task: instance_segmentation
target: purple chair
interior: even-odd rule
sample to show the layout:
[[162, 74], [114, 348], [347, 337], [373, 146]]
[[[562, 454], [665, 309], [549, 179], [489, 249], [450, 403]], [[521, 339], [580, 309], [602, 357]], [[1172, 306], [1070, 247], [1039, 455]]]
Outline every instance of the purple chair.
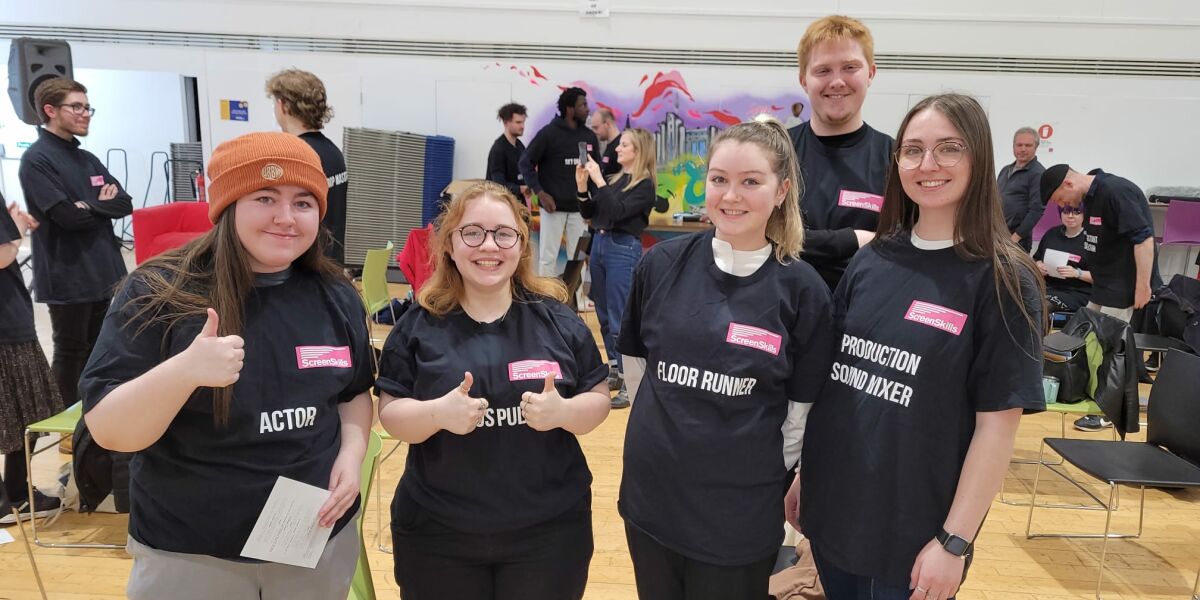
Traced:
[[1040, 241], [1046, 232], [1055, 227], [1061, 225], [1060, 211], [1058, 205], [1053, 203], [1048, 203], [1041, 218], [1034, 226], [1031, 236], [1034, 241]]
[[1181, 245], [1200, 245], [1200, 202], [1177, 200], [1171, 200], [1168, 205], [1164, 221], [1164, 228], [1161, 244], [1166, 245], [1172, 244]]

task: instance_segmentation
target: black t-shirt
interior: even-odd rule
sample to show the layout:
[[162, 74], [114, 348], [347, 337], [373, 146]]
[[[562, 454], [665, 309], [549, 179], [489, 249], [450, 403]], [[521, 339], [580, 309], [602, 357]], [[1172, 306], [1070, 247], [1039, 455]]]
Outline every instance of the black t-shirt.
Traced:
[[[30, 213], [41, 225], [32, 235], [34, 295], [39, 303], [68, 304], [94, 302], [111, 298], [117, 285], [127, 272], [120, 251], [120, 241], [114, 233], [112, 220], [128, 216], [132, 211], [131, 198], [95, 156], [79, 147], [79, 140], [67, 141], [40, 127], [39, 139], [26, 150], [21, 159], [19, 177]], [[48, 213], [60, 204], [72, 207], [78, 200], [87, 203], [90, 210], [77, 227], [69, 228], [55, 221]], [[99, 201], [100, 190], [106, 184], [117, 184], [117, 197], [106, 201]]]
[[808, 121], [789, 130], [799, 162], [804, 185], [801, 204], [806, 230], [804, 259], [815, 267], [831, 289], [835, 288], [858, 245], [854, 230], [876, 231], [894, 143], [892, 138], [864, 124], [856, 132], [835, 136], [816, 136]]
[[464, 371], [472, 372], [474, 383], [469, 395], [488, 399], [489, 408], [479, 427], [465, 436], [441, 430], [420, 444], [411, 444], [396, 495], [407, 494], [437, 520], [459, 531], [484, 534], [510, 531], [549, 521], [575, 506], [590, 494], [591, 473], [575, 435], [559, 427], [542, 433], [526, 425], [520, 411], [521, 393], [542, 391], [547, 372], [558, 371], [557, 388], [565, 398], [586, 392], [605, 380], [609, 371], [585, 323], [565, 305], [549, 299], [516, 300], [503, 318], [490, 323], [478, 323], [460, 310], [438, 318], [417, 305], [405, 312], [386, 340], [375, 390], [400, 398], [437, 399], [461, 383]]
[[[835, 361], [808, 419], [802, 456], [801, 521], [804, 532], [832, 563], [853, 574], [878, 578], [894, 585], [907, 585], [917, 553], [938, 533], [949, 511], [975, 427], [976, 413], [1016, 408], [1044, 410], [1041, 382], [1041, 336], [1033, 332], [1016, 304], [1003, 294], [1003, 313], [999, 305], [990, 261], [967, 261], [953, 249], [917, 250], [906, 235], [878, 240], [863, 248], [850, 264], [835, 295], [835, 319], [840, 335]], [[1042, 323], [1041, 302], [1032, 272], [1023, 275], [1023, 300], [1035, 323]]]
[[[1085, 271], [1089, 270], [1084, 247], [1085, 235], [1082, 231], [1073, 237], [1067, 237], [1065, 225], [1061, 225], [1051, 229], [1046, 232], [1033, 256], [1035, 261], [1043, 261], [1047, 249], [1057, 250], [1068, 254], [1067, 266], [1073, 267]], [[1048, 290], [1055, 289], [1090, 292], [1092, 285], [1079, 278], [1061, 278], [1046, 276], [1045, 281]]]
[[622, 134], [618, 132], [618, 135], [608, 142], [600, 161], [601, 172], [605, 179], [621, 171], [622, 167], [617, 160], [616, 150], [620, 143]]
[[1141, 189], [1131, 181], [1096, 169], [1088, 173], [1096, 177], [1084, 198], [1084, 215], [1085, 249], [1093, 277], [1093, 288], [1091, 301], [1102, 306], [1123, 308], [1133, 306], [1136, 281], [1136, 266], [1134, 258], [1134, 243], [1129, 236], [1154, 226], [1149, 205]]
[[795, 260], [784, 266], [772, 257], [750, 276], [738, 277], [722, 272], [714, 262], [711, 231], [676, 238], [653, 246], [637, 267], [617, 346], [620, 354], [646, 358], [646, 368], [626, 430], [619, 508], [625, 520], [672, 550], [697, 560], [720, 565], [744, 565], [776, 553], [783, 537], [781, 514], [791, 466], [784, 464], [782, 427], [788, 412], [788, 401], [813, 402], [833, 358], [831, 294], [810, 264]]
[[[14, 258], [12, 263], [0, 271], [0, 343], [6, 344], [30, 342], [36, 340], [36, 336], [31, 298], [25, 285], [18, 261]], [[18, 227], [6, 209], [7, 205], [0, 195], [0, 247], [23, 238]]]
[[326, 248], [326, 255], [335, 260], [340, 264], [344, 263], [344, 251], [347, 214], [348, 173], [343, 154], [337, 146], [322, 133], [318, 131], [305, 132], [299, 136], [303, 140], [318, 154], [328, 185], [326, 214], [323, 220], [324, 226], [329, 230], [334, 242]]
[[521, 156], [525, 149], [523, 142], [518, 138], [514, 144], [508, 142], [506, 136], [502, 134], [494, 142], [488, 154], [486, 169], [486, 178], [503, 185], [519, 199], [523, 199], [520, 188], [524, 183], [524, 179], [520, 172], [518, 164]]
[[[276, 285], [255, 287], [246, 302], [244, 320], [245, 360], [239, 379], [234, 385], [227, 429], [213, 425], [212, 387], [195, 391], [158, 441], [134, 455], [130, 465], [130, 535], [145, 545], [167, 551], [237, 559], [279, 475], [325, 489], [341, 443], [339, 405], [371, 389], [373, 364], [361, 298], [348, 282], [330, 282], [296, 267], [286, 281]], [[80, 389], [85, 411], [92, 409], [112, 390], [189, 347], [204, 324], [204, 316], [185, 317], [170, 328], [156, 323], [137, 334], [143, 321], [132, 319], [137, 307], [129, 301], [148, 289], [137, 270], [121, 288], [107, 314], [95, 348], [80, 380]], [[357, 502], [336, 522], [331, 535], [338, 533], [356, 513]]]
[[591, 200], [580, 203], [580, 212], [583, 217], [591, 220], [591, 226], [597, 230], [619, 231], [639, 237], [647, 226], [650, 214], [656, 200], [655, 186], [651, 178], [644, 179], [627, 191], [625, 189], [631, 176], [627, 174], [608, 184], [590, 193]]

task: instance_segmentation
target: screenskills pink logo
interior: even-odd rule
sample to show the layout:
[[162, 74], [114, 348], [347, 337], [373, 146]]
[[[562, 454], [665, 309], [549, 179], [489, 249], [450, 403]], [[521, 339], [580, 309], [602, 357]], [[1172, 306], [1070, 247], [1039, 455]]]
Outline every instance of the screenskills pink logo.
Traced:
[[1094, 216], [1089, 218], [1089, 222], [1091, 225], [1100, 226], [1102, 225], [1102, 218], [1099, 216]]
[[323, 368], [327, 367], [338, 368], [348, 368], [352, 367], [351, 355], [348, 346], [297, 346], [296, 351], [298, 369]]
[[561, 369], [558, 363], [554, 361], [535, 359], [516, 361], [508, 364], [509, 381], [542, 380], [552, 373], [556, 379], [562, 379]]
[[778, 355], [782, 344], [781, 336], [761, 328], [731, 322], [728, 328], [726, 342], [732, 344], [739, 345], [767, 352], [773, 355]]
[[882, 196], [875, 194], [846, 190], [841, 190], [839, 194], [838, 205], [842, 207], [854, 208], [868, 210], [875, 212], [881, 212], [884, 201]]
[[960, 335], [967, 319], [968, 315], [942, 306], [918, 300], [914, 300], [905, 315], [904, 319], [939, 329], [955, 335]]

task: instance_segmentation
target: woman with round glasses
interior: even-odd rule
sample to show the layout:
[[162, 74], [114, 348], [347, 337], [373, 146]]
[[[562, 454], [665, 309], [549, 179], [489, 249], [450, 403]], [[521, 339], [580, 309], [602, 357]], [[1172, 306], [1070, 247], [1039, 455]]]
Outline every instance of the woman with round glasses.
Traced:
[[989, 125], [982, 107], [970, 96], [947, 94], [926, 98], [911, 109], [900, 128], [875, 241], [855, 255], [835, 294], [834, 325], [841, 334], [833, 368], [810, 414], [802, 456], [799, 522], [809, 538], [826, 595], [831, 600], [862, 598], [947, 600], [956, 594], [973, 552], [973, 543], [1007, 468], [1021, 411], [1043, 409], [1040, 342], [1044, 328], [1041, 284], [1034, 264], [1007, 232], [996, 182]]
[[[1084, 244], [1082, 206], [1061, 206], [1059, 210], [1062, 224], [1046, 232], [1033, 256], [1037, 266], [1045, 281], [1048, 305], [1051, 311], [1073, 312], [1086, 305], [1091, 295], [1092, 277], [1086, 263]], [[1052, 268], [1045, 265], [1046, 253], [1050, 250], [1065, 254], [1065, 264]]]
[[527, 209], [502, 185], [486, 181], [471, 187], [451, 201], [435, 226], [435, 272], [386, 340], [377, 381], [380, 421], [389, 433], [412, 445], [391, 508], [396, 579], [403, 599], [567, 600], [583, 597], [592, 550], [590, 472], [576, 437], [596, 428], [609, 413], [608, 369], [587, 326], [565, 303], [568, 294], [560, 280], [536, 276], [528, 234]]

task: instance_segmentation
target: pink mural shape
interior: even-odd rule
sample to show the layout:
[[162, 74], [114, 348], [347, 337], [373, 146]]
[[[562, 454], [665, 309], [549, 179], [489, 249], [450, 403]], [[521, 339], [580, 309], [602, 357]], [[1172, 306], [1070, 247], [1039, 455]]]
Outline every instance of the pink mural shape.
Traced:
[[665, 95], [672, 90], [677, 90], [694, 102], [694, 98], [688, 89], [681, 74], [675, 70], [666, 73], [658, 72], [649, 86], [644, 93], [641, 106], [630, 115], [633, 119], [639, 118], [652, 103]]
[[535, 66], [531, 65], [530, 68], [532, 72], [534, 77], [544, 80], [548, 80], [548, 78], [540, 72], [540, 70]]
[[735, 125], [741, 122], [740, 118], [728, 112], [721, 110], [715, 110], [711, 111], [706, 111], [702, 114], [710, 115], [725, 125]]

